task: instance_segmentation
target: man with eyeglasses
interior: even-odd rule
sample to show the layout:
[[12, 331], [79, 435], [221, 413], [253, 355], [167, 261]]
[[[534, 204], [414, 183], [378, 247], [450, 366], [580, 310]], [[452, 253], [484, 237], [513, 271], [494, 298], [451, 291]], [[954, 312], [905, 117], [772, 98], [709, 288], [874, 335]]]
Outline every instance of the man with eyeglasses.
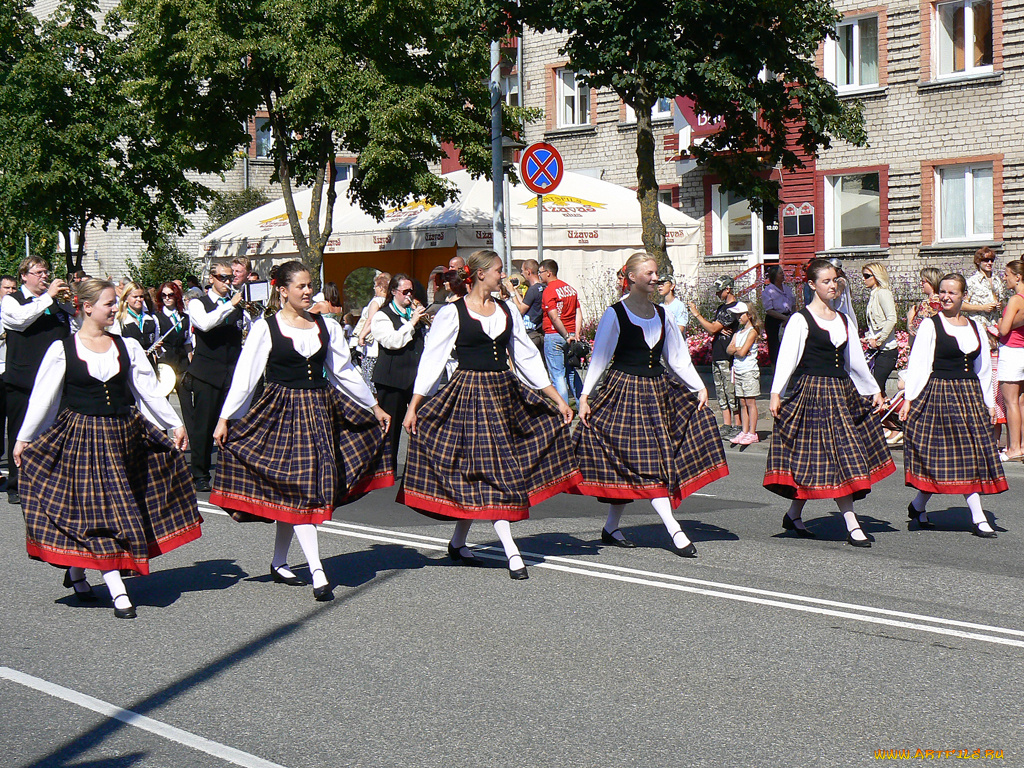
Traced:
[[249, 317], [241, 310], [242, 294], [238, 291], [232, 292], [233, 274], [231, 264], [225, 261], [213, 261], [210, 267], [211, 288], [207, 293], [188, 302], [187, 309], [193, 329], [194, 355], [183, 380], [184, 387], [192, 393], [193, 433], [188, 436], [191, 446], [191, 467], [196, 490], [204, 493], [211, 491], [211, 471], [213, 435], [242, 346], [243, 332], [249, 323]]
[[414, 304], [414, 283], [407, 274], [397, 273], [390, 280], [387, 296], [391, 299], [377, 311], [371, 320], [371, 334], [379, 346], [377, 359], [372, 375], [380, 407], [391, 416], [389, 434], [394, 468], [397, 474], [397, 462], [404, 416], [412, 397], [417, 370], [424, 343], [426, 309], [419, 303]]
[[61, 278], [49, 282], [50, 266], [46, 260], [36, 256], [31, 256], [22, 261], [18, 272], [22, 287], [3, 297], [0, 303], [0, 315], [3, 327], [7, 334], [7, 355], [4, 379], [7, 395], [8, 462], [9, 472], [7, 488], [9, 503], [20, 504], [17, 479], [18, 471], [10, 455], [24, 420], [30, 395], [43, 357], [53, 342], [70, 336], [70, 318], [76, 313], [73, 305], [58, 303], [57, 294], [69, 287]]

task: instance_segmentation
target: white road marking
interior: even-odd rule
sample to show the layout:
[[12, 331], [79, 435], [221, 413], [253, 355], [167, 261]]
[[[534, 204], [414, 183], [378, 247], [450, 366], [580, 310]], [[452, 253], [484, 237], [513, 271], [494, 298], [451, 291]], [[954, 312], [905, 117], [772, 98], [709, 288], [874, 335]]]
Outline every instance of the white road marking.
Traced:
[[245, 768], [286, 768], [281, 765], [180, 729], [85, 694], [0, 665], [0, 679], [4, 679], [47, 694], [121, 722]]
[[[1012, 638], [1024, 638], [1024, 630], [1020, 630], [881, 608], [699, 579], [556, 556], [522, 552], [523, 556], [532, 566], [592, 577], [804, 612], [1000, 644], [1024, 648], [1024, 641]], [[385, 543], [394, 543], [435, 551], [446, 551], [447, 539], [356, 524], [328, 521], [318, 527], [326, 533]], [[488, 559], [505, 561], [504, 553], [500, 549], [469, 544], [478, 554]], [[200, 502], [205, 511], [226, 515], [222, 510]]]

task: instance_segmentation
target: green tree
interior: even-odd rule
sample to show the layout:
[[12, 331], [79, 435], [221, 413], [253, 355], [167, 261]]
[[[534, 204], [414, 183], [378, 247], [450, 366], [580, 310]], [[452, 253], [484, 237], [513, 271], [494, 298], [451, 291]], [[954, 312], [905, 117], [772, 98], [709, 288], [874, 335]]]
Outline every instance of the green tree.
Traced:
[[129, 276], [135, 282], [146, 287], [155, 287], [167, 282], [177, 279], [183, 280], [187, 274], [197, 274], [198, 264], [196, 259], [177, 246], [169, 235], [164, 235], [158, 238], [154, 246], [142, 251], [133, 259], [129, 259], [127, 265]]
[[[221, 0], [123, 0], [122, 9], [127, 26], [131, 94], [153, 120], [154, 131], [196, 148], [196, 164], [225, 162], [251, 141], [246, 126], [259, 109], [267, 109], [273, 138], [274, 180], [280, 182], [294, 242], [313, 275], [319, 275], [336, 199], [336, 159], [342, 152], [360, 157], [348, 193], [363, 209], [380, 218], [386, 205], [400, 204], [411, 193], [438, 204], [453, 199], [456, 190], [429, 169], [443, 157], [442, 141], [460, 147], [462, 161], [472, 172], [489, 172], [488, 40], [484, 30], [485, 7], [475, 0], [324, 0], [314, 3], [275, 0], [247, 3]], [[297, 211], [293, 196], [295, 184], [313, 187], [310, 211]], [[301, 230], [300, 215], [307, 221], [307, 233]]]
[[218, 193], [216, 197], [207, 208], [209, 219], [203, 233], [204, 237], [219, 228], [250, 211], [269, 203], [270, 199], [263, 190], [251, 187], [237, 192]]
[[579, 78], [591, 87], [611, 89], [637, 113], [637, 193], [642, 212], [644, 245], [666, 267], [665, 228], [658, 212], [651, 110], [659, 97], [691, 96], [700, 112], [724, 118], [724, 130], [688, 150], [708, 172], [719, 175], [723, 187], [747, 197], [759, 209], [779, 205], [779, 182], [768, 172], [777, 165], [790, 170], [801, 166], [787, 134], [795, 129], [796, 144], [810, 156], [828, 147], [835, 136], [861, 146], [866, 140], [859, 106], [840, 101], [833, 86], [819, 76], [814, 65], [816, 48], [834, 29], [839, 17], [829, 0], [703, 0], [699, 2], [656, 0], [495, 0], [503, 15], [497, 21], [503, 25], [509, 17], [538, 29], [553, 29], [569, 33], [562, 51]]

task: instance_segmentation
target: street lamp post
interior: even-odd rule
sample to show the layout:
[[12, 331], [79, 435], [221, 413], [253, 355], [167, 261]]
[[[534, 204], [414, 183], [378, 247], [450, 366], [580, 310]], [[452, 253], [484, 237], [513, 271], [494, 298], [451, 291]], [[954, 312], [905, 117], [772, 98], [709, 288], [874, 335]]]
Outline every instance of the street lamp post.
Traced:
[[504, 252], [500, 254], [504, 262], [506, 274], [511, 274], [512, 265], [511, 260], [511, 216], [509, 212], [510, 197], [509, 190], [508, 172], [514, 164], [516, 152], [524, 149], [527, 145], [507, 136], [502, 135], [502, 163], [503, 209], [505, 213], [505, 225]]

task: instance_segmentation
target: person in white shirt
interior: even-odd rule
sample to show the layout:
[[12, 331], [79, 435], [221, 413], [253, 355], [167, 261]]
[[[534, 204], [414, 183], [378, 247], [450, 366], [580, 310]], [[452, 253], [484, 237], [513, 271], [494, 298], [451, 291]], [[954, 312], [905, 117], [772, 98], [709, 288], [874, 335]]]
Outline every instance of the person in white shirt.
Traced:
[[[0, 329], [0, 452], [6, 452], [6, 435], [7, 403], [6, 386], [3, 379], [3, 374], [6, 368], [7, 347], [6, 330]], [[0, 306], [2, 306], [2, 298], [7, 295], [17, 290], [17, 280], [12, 276], [4, 275], [0, 277]], [[0, 478], [0, 487], [6, 484], [6, 478]]]
[[964, 494], [971, 516], [975, 536], [994, 539], [996, 534], [983, 510], [980, 495], [1005, 492], [1008, 487], [990, 425], [995, 421], [995, 403], [991, 385], [992, 371], [985, 327], [981, 321], [968, 319], [962, 312], [968, 281], [960, 274], [946, 274], [939, 284], [940, 313], [922, 320], [911, 352], [905, 377], [904, 401], [899, 418], [905, 423], [904, 452], [906, 485], [918, 489], [918, 494], [908, 506], [908, 518], [922, 528], [934, 528], [927, 515], [926, 504], [934, 493]]
[[[847, 526], [847, 542], [856, 547], [871, 547], [871, 540], [863, 531], [853, 508], [854, 500], [866, 496], [872, 485], [895, 471], [877, 416], [883, 405], [883, 396], [867, 365], [852, 318], [831, 308], [838, 290], [837, 268], [824, 259], [813, 259], [805, 270], [813, 298], [807, 307], [790, 317], [783, 336], [771, 390], [770, 409], [775, 420], [764, 479], [764, 488], [793, 501], [783, 520], [783, 527], [805, 538], [814, 538], [802, 520], [802, 511], [807, 499], [834, 498]], [[792, 378], [792, 391], [786, 394]]]
[[[580, 399], [580, 427], [576, 431], [572, 442], [583, 480], [573, 492], [611, 500], [608, 516], [602, 531], [602, 542], [628, 548], [635, 546], [618, 528], [625, 504], [638, 499], [649, 499], [670, 535], [675, 553], [683, 557], [697, 557], [696, 549], [673, 516], [673, 509], [687, 496], [728, 473], [724, 450], [713, 413], [707, 408], [708, 390], [694, 367], [678, 324], [663, 308], [650, 302], [657, 285], [657, 262], [646, 252], [631, 255], [620, 272], [625, 298], [605, 311], [598, 325], [591, 360]], [[592, 406], [590, 397], [606, 369], [610, 370]]]
[[[269, 573], [275, 582], [298, 586], [306, 584], [287, 567], [287, 555], [293, 535], [298, 539], [309, 567], [315, 601], [332, 600], [332, 587], [320, 561], [316, 525], [331, 519], [335, 508], [377, 488], [395, 484], [384, 437], [391, 418], [378, 406], [362, 377], [350, 362], [348, 343], [338, 322], [309, 312], [313, 294], [309, 269], [300, 261], [289, 261], [272, 269], [270, 308], [274, 316], [256, 321], [245, 342], [213, 435], [222, 452], [210, 501], [226, 509], [237, 522], [276, 521], [276, 542]], [[256, 386], [265, 376], [266, 390], [253, 402]]]
[[732, 444], [741, 445], [748, 445], [760, 442], [757, 433], [758, 412], [756, 398], [760, 396], [760, 370], [758, 362], [760, 331], [753, 310], [744, 302], [739, 302], [729, 310], [740, 317], [740, 330], [735, 332], [726, 351], [734, 356], [732, 369], [736, 394], [740, 407], [741, 433], [729, 439]]
[[657, 284], [658, 292], [662, 299], [662, 305], [665, 310], [673, 319], [685, 340], [686, 336], [686, 327], [689, 323], [690, 317], [686, 304], [676, 296], [675, 290], [676, 286], [674, 279], [670, 274], [659, 279]]
[[[201, 536], [201, 520], [182, 451], [187, 448], [186, 430], [166, 399], [158, 394], [156, 377], [139, 342], [107, 333], [114, 320], [115, 292], [111, 282], [91, 279], [80, 284], [79, 296], [83, 318], [81, 330], [70, 338], [54, 341], [46, 350], [12, 455], [21, 469], [28, 556], [68, 569], [64, 581], [82, 602], [96, 601], [85, 575], [85, 568], [100, 570], [113, 599], [115, 618], [135, 618], [136, 614], [121, 577], [121, 569], [148, 575], [150, 560]], [[164, 432], [173, 430], [173, 442]]]

